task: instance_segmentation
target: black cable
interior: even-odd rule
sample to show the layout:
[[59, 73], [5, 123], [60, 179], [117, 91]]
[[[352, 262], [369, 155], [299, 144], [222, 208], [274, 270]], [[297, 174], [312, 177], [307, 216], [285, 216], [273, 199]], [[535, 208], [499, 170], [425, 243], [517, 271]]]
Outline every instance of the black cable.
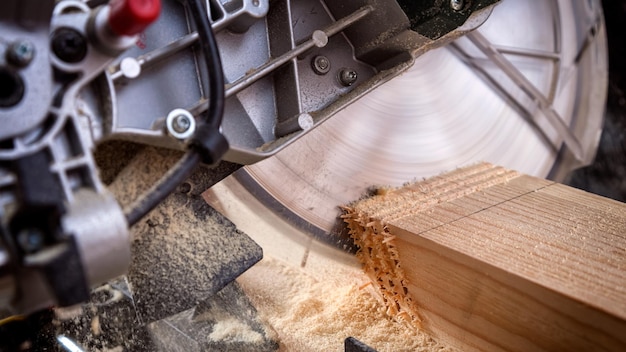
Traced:
[[220, 55], [217, 43], [210, 24], [207, 13], [209, 9], [205, 9], [201, 0], [189, 0], [191, 13], [194, 19], [199, 37], [201, 49], [207, 61], [207, 65], [209, 80], [209, 104], [206, 116], [206, 122], [209, 128], [218, 129], [221, 125], [223, 115], [225, 94], [224, 88], [225, 83]]
[[158, 205], [171, 193], [175, 190], [178, 185], [185, 181], [202, 161], [209, 163], [216, 163], [228, 148], [228, 144], [219, 131], [223, 117], [225, 93], [224, 88], [224, 78], [218, 46], [207, 15], [207, 11], [202, 4], [202, 0], [189, 0], [190, 10], [195, 21], [199, 38], [199, 44], [205, 57], [209, 80], [209, 104], [204, 118], [198, 124], [196, 132], [189, 145], [188, 150], [178, 163], [171, 169], [143, 196], [134, 204], [126, 215], [128, 225], [132, 226]]

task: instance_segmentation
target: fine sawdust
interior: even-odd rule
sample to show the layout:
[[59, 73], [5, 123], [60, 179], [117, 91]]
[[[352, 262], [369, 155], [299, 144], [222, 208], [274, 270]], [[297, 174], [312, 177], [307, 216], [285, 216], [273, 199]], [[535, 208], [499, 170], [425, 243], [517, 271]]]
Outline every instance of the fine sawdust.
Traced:
[[[396, 322], [386, 315], [384, 306], [374, 295], [368, 280], [363, 273], [356, 270], [349, 272], [343, 271], [313, 276], [298, 267], [291, 266], [276, 259], [266, 257], [237, 280], [258, 310], [259, 315], [269, 323], [279, 336], [281, 351], [344, 351], [344, 339], [350, 336], [354, 337], [380, 352], [389, 351], [451, 351], [439, 344], [423, 332], [405, 324]], [[315, 277], [325, 277], [320, 281]]]

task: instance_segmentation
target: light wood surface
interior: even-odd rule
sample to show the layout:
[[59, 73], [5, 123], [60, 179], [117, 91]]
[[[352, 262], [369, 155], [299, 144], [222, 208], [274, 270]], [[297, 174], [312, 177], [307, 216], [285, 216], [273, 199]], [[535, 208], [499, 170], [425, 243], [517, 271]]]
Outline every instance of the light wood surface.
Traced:
[[345, 218], [361, 250], [358, 256], [378, 288], [388, 307], [388, 313], [404, 321], [421, 326], [443, 341], [464, 351], [481, 350], [535, 351], [540, 350], [586, 351], [597, 350], [626, 351], [626, 204], [591, 194], [549, 181], [524, 175], [488, 164], [479, 164], [394, 190], [383, 191], [380, 195], [360, 201], [346, 208]]

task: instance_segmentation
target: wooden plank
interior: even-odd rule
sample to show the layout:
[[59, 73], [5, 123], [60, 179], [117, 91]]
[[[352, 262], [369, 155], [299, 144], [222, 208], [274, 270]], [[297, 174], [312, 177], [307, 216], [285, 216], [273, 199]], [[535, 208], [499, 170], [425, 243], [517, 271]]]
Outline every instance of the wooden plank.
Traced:
[[626, 350], [626, 204], [604, 198], [549, 181], [520, 174], [488, 164], [479, 164], [394, 190], [387, 190], [381, 194], [346, 207], [345, 219], [360, 249], [358, 256], [387, 304], [388, 313], [400, 320], [423, 327], [444, 341], [464, 351], [479, 350], [533, 351], [538, 350]]

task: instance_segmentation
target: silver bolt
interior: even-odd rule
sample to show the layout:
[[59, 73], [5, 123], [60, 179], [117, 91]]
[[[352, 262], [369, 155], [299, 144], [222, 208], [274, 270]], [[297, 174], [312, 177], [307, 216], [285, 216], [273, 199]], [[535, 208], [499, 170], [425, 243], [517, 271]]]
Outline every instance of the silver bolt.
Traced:
[[339, 80], [341, 84], [347, 87], [352, 85], [356, 82], [358, 78], [358, 74], [355, 70], [347, 68], [343, 68], [339, 73]]
[[8, 48], [6, 55], [7, 60], [13, 64], [19, 67], [24, 67], [28, 66], [33, 59], [35, 54], [35, 49], [34, 45], [30, 42], [21, 40], [12, 43]]
[[184, 109], [175, 109], [170, 112], [166, 118], [166, 128], [168, 133], [174, 137], [178, 139], [183, 140], [188, 138], [192, 136], [195, 132], [196, 127], [196, 123], [194, 118], [192, 114], [188, 111]]
[[314, 72], [319, 75], [323, 75], [327, 74], [330, 70], [331, 67], [329, 59], [325, 56], [319, 55], [320, 56], [315, 56], [312, 61], [312, 67]]
[[182, 115], [179, 115], [174, 118], [172, 126], [175, 131], [179, 133], [183, 133], [187, 131], [191, 126], [191, 122], [189, 118], [185, 115], [180, 114]]
[[450, 7], [455, 11], [462, 11], [465, 5], [465, 1], [463, 0], [450, 0]]

